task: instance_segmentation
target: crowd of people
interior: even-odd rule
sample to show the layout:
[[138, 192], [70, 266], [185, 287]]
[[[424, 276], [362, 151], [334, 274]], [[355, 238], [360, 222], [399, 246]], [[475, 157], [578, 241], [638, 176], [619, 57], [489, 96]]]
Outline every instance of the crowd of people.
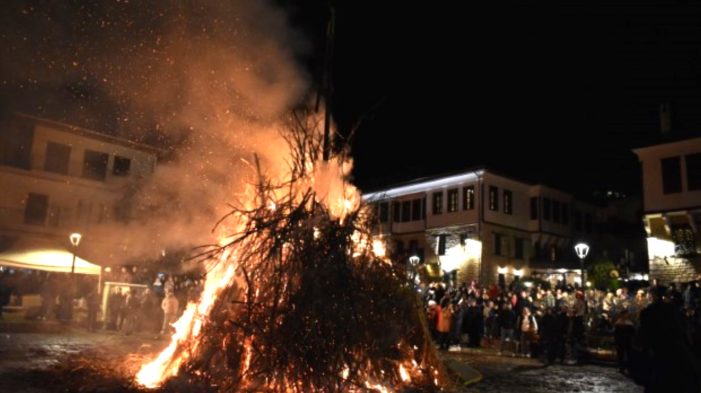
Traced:
[[[5, 306], [15, 306], [23, 311], [24, 318], [31, 320], [53, 320], [65, 323], [83, 324], [83, 311], [85, 316], [84, 323], [87, 329], [92, 332], [102, 329], [130, 334], [135, 333], [146, 333], [167, 334], [172, 330], [170, 326], [182, 312], [187, 303], [196, 299], [199, 295], [203, 282], [202, 278], [192, 275], [171, 275], [159, 274], [152, 276], [142, 274], [136, 275], [129, 269], [123, 269], [105, 278], [112, 280], [110, 285], [98, 288], [98, 277], [81, 275], [72, 276], [64, 273], [54, 273], [26, 270], [5, 270], [0, 273], [0, 311]], [[27, 297], [34, 296], [39, 299], [37, 306], [28, 306]], [[107, 294], [100, 293], [99, 290], [106, 290]], [[103, 305], [103, 295], [106, 299]]]
[[632, 291], [627, 288], [606, 291], [568, 286], [561, 283], [555, 287], [524, 281], [516, 281], [507, 287], [494, 285], [483, 287], [474, 282], [453, 286], [442, 283], [421, 284], [418, 290], [424, 301], [429, 327], [440, 349], [445, 350], [458, 347], [492, 347], [501, 355], [536, 357], [547, 363], [577, 364], [585, 360], [589, 348], [609, 345], [616, 352], [619, 369], [642, 385], [659, 388], [670, 381], [683, 386], [679, 391], [697, 391], [701, 386], [701, 289], [697, 281], [665, 287], [653, 282], [650, 286]]

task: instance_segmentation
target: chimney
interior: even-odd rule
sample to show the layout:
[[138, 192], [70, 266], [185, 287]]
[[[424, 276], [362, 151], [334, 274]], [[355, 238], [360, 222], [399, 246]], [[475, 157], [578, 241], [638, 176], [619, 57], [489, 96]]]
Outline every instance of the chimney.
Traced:
[[660, 103], [660, 108], [659, 112], [660, 116], [660, 130], [662, 137], [667, 136], [671, 133], [672, 129], [672, 118], [673, 120], [671, 103], [666, 102], [661, 104]]

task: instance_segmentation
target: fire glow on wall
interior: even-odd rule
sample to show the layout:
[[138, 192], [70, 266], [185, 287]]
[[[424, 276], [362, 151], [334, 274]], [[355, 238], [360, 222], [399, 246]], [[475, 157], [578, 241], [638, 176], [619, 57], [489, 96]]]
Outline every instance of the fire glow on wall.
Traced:
[[441, 264], [441, 269], [445, 272], [450, 272], [455, 270], [464, 264], [468, 263], [472, 260], [478, 260], [481, 258], [482, 248], [482, 241], [471, 239], [465, 239], [464, 245], [456, 245], [447, 249], [445, 254], [438, 257]]

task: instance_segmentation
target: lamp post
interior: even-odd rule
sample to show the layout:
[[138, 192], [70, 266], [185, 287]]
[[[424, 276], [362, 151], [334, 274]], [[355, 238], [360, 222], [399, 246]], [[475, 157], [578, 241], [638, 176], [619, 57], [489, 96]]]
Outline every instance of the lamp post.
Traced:
[[73, 246], [72, 259], [72, 263], [71, 274], [74, 275], [75, 273], [76, 250], [76, 249], [79, 244], [82, 237], [81, 233], [77, 233], [72, 233], [69, 237], [70, 241]]
[[77, 286], [75, 274], [76, 249], [80, 242], [82, 235], [76, 232], [69, 235], [69, 240], [73, 246], [72, 251], [71, 283], [71, 287], [69, 293], [69, 301], [64, 310], [63, 319], [64, 317], [66, 322], [73, 320], [72, 319], [72, 313], [73, 301], [76, 295], [77, 290]]
[[575, 251], [580, 260], [581, 279], [580, 284], [583, 288], [587, 280], [586, 279], [584, 265], [584, 260], [588, 254], [590, 248], [587, 244], [582, 242], [575, 245]]

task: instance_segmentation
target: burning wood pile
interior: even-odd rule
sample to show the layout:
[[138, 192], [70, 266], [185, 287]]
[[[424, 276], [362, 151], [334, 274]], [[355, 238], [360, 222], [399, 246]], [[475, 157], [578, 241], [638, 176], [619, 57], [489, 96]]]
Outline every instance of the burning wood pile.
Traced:
[[348, 392], [440, 391], [444, 378], [422, 318], [422, 310], [401, 272], [385, 257], [383, 244], [371, 236], [372, 211], [361, 203], [356, 189], [344, 181], [351, 167], [345, 153], [336, 154], [327, 162], [322, 161], [322, 138], [315, 116], [297, 113], [290, 116], [282, 134], [290, 149], [288, 174], [277, 177], [268, 174], [256, 158], [254, 165], [257, 180], [246, 194], [216, 226], [223, 236], [220, 244], [204, 247], [198, 257], [207, 268], [206, 283], [199, 302], [189, 304], [181, 318], [174, 324], [175, 332], [168, 347], [139, 371], [136, 377], [138, 383], [147, 387], [181, 391], [186, 386], [199, 391], [226, 392]]

